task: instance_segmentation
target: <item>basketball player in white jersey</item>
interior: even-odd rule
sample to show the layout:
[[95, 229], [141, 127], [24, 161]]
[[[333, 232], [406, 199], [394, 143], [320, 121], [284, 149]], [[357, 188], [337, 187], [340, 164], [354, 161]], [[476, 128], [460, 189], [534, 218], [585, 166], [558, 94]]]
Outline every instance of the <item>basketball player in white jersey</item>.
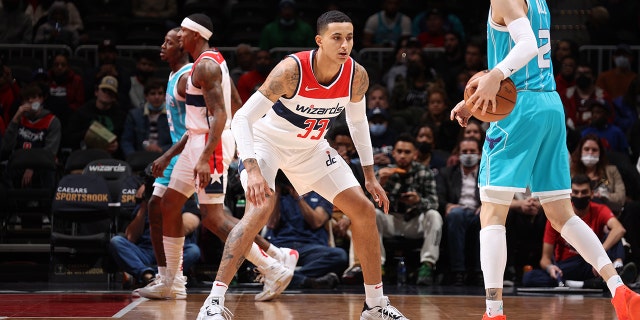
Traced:
[[462, 126], [466, 126], [470, 113], [465, 107], [466, 103], [473, 104], [472, 109], [482, 108], [483, 112], [496, 103], [495, 98], [502, 80], [510, 77], [515, 83], [518, 93], [515, 108], [507, 117], [491, 124], [487, 132], [478, 176], [481, 202], [480, 260], [484, 277], [486, 296], [486, 310], [482, 319], [506, 320], [502, 301], [503, 281], [507, 255], [505, 221], [515, 192], [524, 192], [527, 186], [539, 200], [550, 223], [562, 236], [604, 279], [613, 297], [612, 302], [620, 320], [640, 320], [640, 296], [625, 286], [617, 273], [598, 238], [587, 224], [575, 214], [570, 198], [571, 188], [563, 106], [557, 92], [550, 57], [550, 12], [545, 0], [491, 0], [487, 23], [488, 59], [489, 72], [467, 84], [478, 89], [465, 101], [461, 101], [451, 112], [451, 119], [457, 119]]
[[342, 111], [346, 111], [346, 118], [365, 173], [365, 185], [379, 206], [388, 212], [389, 202], [383, 189], [376, 180], [373, 168], [373, 158], [364, 97], [368, 87], [367, 71], [350, 57], [353, 41], [353, 25], [349, 17], [338, 11], [330, 11], [318, 17], [316, 41], [318, 50], [301, 52], [288, 56], [277, 65], [260, 88], [233, 117], [232, 130], [237, 142], [241, 163], [239, 169], [247, 200], [245, 215], [230, 233], [211, 293], [200, 310], [198, 319], [225, 319], [231, 316], [224, 304], [226, 290], [255, 236], [267, 222], [276, 200], [274, 195], [276, 170], [282, 169], [300, 195], [313, 190], [339, 207], [351, 219], [355, 252], [361, 261], [364, 277], [366, 297], [361, 319], [408, 319], [389, 303], [389, 299], [382, 294], [381, 259], [374, 205], [368, 200], [349, 167], [336, 150], [330, 147], [324, 136], [331, 124]]
[[[164, 249], [166, 261], [165, 277], [157, 285], [143, 288], [138, 292], [143, 297], [159, 299], [186, 299], [186, 293], [180, 285], [182, 274], [182, 248], [184, 240], [180, 212], [187, 198], [196, 192], [203, 216], [203, 225], [225, 242], [230, 229], [236, 224], [237, 219], [224, 213], [223, 206], [227, 170], [235, 149], [235, 143], [229, 128], [231, 116], [241, 105], [239, 96], [231, 81], [225, 60], [218, 51], [208, 47], [208, 40], [212, 33], [212, 23], [206, 15], [194, 14], [184, 19], [177, 37], [184, 48], [195, 60], [186, 81], [185, 122], [187, 132], [182, 139], [163, 155], [161, 160], [154, 162], [153, 174], [158, 177], [168, 162], [164, 161], [180, 153], [181, 154], [173, 169], [168, 187], [162, 197], [162, 226]], [[261, 301], [270, 300], [284, 290], [290, 281], [297, 261], [298, 253], [294, 250], [274, 247], [260, 237], [255, 238], [269, 254], [266, 254], [255, 242], [247, 252], [247, 259], [257, 266], [263, 276], [265, 283], [263, 291], [256, 296], [256, 300]]]

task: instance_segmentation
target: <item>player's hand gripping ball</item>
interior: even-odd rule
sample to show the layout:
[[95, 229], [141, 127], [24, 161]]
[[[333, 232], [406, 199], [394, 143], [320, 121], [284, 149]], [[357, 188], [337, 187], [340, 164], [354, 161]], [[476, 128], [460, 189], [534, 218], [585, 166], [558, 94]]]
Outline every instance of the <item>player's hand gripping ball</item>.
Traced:
[[[483, 116], [482, 113], [482, 108], [478, 108], [472, 113], [475, 118], [485, 122], [493, 122], [498, 121], [504, 118], [513, 110], [516, 101], [517, 93], [515, 85], [509, 77], [501, 81], [500, 88], [496, 95], [496, 107], [495, 112], [490, 104]], [[477, 87], [467, 87], [464, 92], [464, 100], [467, 101], [470, 96], [474, 93]], [[488, 69], [477, 73], [470, 78], [468, 82], [469, 82], [489, 72]], [[464, 106], [470, 111], [474, 105], [468, 103]]]

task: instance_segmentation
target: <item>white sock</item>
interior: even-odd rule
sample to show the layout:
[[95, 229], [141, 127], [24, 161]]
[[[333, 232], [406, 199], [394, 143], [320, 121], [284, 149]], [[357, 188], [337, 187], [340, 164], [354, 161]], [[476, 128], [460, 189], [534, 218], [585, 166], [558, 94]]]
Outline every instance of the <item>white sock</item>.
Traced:
[[277, 260], [282, 261], [283, 259], [283, 254], [279, 248], [272, 244], [271, 243], [267, 251], [267, 254]]
[[503, 301], [501, 300], [486, 300], [486, 312], [487, 316], [492, 317], [498, 316], [499, 315], [503, 315]]
[[265, 268], [273, 264], [279, 262], [273, 258], [262, 250], [256, 243], [252, 243], [252, 245], [249, 251], [246, 255], [245, 258], [258, 267]]
[[210, 294], [211, 296], [220, 297], [224, 297], [228, 288], [228, 286], [224, 283], [219, 281], [215, 281], [212, 285], [211, 293]]
[[166, 266], [158, 266], [158, 275], [161, 277], [165, 277], [166, 275]]
[[166, 279], [165, 283], [172, 284], [176, 276], [182, 276], [182, 265], [183, 255], [184, 237], [173, 237], [163, 236], [163, 240], [166, 260], [167, 263], [166, 268]]
[[602, 244], [593, 231], [583, 220], [576, 216], [574, 216], [565, 223], [560, 232], [562, 236], [568, 243], [572, 245], [581, 256], [599, 272], [604, 266], [611, 263], [610, 259], [607, 255], [602, 245]]
[[376, 306], [386, 307], [381, 305], [382, 301], [383, 293], [383, 284], [381, 281], [381, 283], [374, 285], [369, 285], [365, 284], [365, 286], [364, 284], [365, 290], [366, 303], [370, 308]]
[[612, 295], [612, 299], [615, 295], [616, 289], [624, 284], [620, 276], [619, 275], [615, 275], [611, 277], [606, 281], [606, 282], [609, 289]]
[[485, 287], [485, 289], [494, 288], [503, 288], [503, 283], [504, 273], [506, 266], [507, 255], [506, 234], [506, 228], [501, 225], [490, 225], [480, 230], [480, 252], [481, 268], [483, 272]]

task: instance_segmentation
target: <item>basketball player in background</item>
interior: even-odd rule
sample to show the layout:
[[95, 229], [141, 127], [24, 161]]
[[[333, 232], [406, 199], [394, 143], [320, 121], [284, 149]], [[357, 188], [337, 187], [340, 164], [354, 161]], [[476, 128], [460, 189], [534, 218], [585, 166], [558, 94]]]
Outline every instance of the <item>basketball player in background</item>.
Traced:
[[[183, 20], [177, 39], [183, 50], [191, 55], [195, 60], [185, 82], [185, 117], [184, 121], [186, 132], [178, 143], [171, 147], [165, 154], [155, 161], [152, 169], [155, 177], [160, 176], [172, 157], [181, 154], [172, 170], [168, 187], [162, 196], [161, 202], [163, 245], [166, 263], [165, 274], [160, 281], [139, 290], [140, 296], [155, 299], [186, 299], [182, 273], [182, 248], [184, 241], [182, 221], [180, 214], [183, 205], [193, 193], [197, 192], [204, 226], [224, 241], [237, 219], [224, 213], [223, 206], [227, 170], [235, 149], [235, 142], [229, 129], [231, 117], [241, 106], [241, 100], [230, 78], [225, 60], [217, 50], [209, 48], [208, 41], [212, 34], [212, 22], [205, 14], [193, 14]], [[297, 251], [273, 246], [260, 237], [255, 238], [269, 254], [265, 254], [255, 242], [246, 252], [248, 260], [255, 264], [264, 277], [265, 285], [262, 292], [256, 295], [256, 300], [263, 301], [272, 299], [283, 290], [292, 278], [298, 255]], [[180, 81], [178, 87], [176, 94], [180, 94]], [[283, 261], [275, 260], [272, 256], [277, 257]], [[178, 119], [171, 119], [173, 124]]]
[[232, 125], [233, 134], [237, 141], [240, 160], [240, 176], [247, 200], [246, 210], [243, 217], [230, 233], [212, 290], [201, 309], [197, 319], [226, 319], [232, 315], [224, 305], [224, 297], [228, 286], [242, 261], [242, 254], [251, 246], [251, 242], [268, 220], [276, 201], [274, 194], [276, 172], [281, 168], [300, 195], [313, 190], [340, 208], [350, 218], [355, 251], [361, 262], [364, 276], [366, 299], [360, 319], [408, 319], [390, 304], [382, 289], [380, 246], [376, 224], [374, 204], [368, 200], [349, 167], [335, 149], [331, 148], [324, 137], [327, 129], [342, 111], [346, 111], [346, 119], [363, 167], [366, 187], [377, 204], [388, 214], [389, 202], [385, 192], [376, 179], [373, 168], [373, 156], [366, 115], [365, 93], [368, 87], [368, 76], [366, 70], [349, 56], [353, 45], [353, 25], [349, 17], [338, 11], [328, 11], [317, 19], [316, 50], [300, 52], [288, 56], [277, 65], [257, 92], [253, 94], [235, 116]]
[[492, 46], [488, 46], [488, 65], [490, 72], [466, 85], [478, 89], [465, 101], [461, 101], [451, 112], [451, 119], [457, 119], [461, 126], [465, 126], [471, 114], [464, 104], [473, 105], [472, 111], [481, 108], [484, 112], [494, 104], [501, 80], [511, 76], [518, 90], [516, 105], [512, 113], [502, 120], [491, 123], [486, 135], [479, 175], [481, 210], [480, 254], [486, 292], [486, 311], [482, 319], [507, 319], [503, 313], [502, 288], [507, 255], [505, 223], [509, 207], [515, 192], [524, 192], [528, 185], [533, 195], [538, 197], [551, 224], [604, 279], [613, 297], [612, 301], [619, 320], [640, 320], [640, 296], [624, 285], [598, 239], [590, 228], [574, 213], [570, 199], [570, 177], [563, 107], [555, 88], [550, 52], [550, 13], [545, 0], [491, 0], [487, 37]]

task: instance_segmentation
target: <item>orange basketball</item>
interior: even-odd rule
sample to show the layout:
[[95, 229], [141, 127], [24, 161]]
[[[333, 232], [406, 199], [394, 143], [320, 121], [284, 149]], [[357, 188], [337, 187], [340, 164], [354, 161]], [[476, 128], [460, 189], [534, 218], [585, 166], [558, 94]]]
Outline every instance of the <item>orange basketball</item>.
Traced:
[[[485, 122], [493, 122], [498, 121], [506, 117], [513, 109], [515, 105], [517, 94], [516, 88], [514, 83], [509, 77], [501, 81], [500, 88], [496, 95], [496, 108], [495, 112], [490, 104], [483, 116], [482, 113], [482, 109], [478, 108], [473, 114], [474, 117]], [[464, 97], [465, 101], [474, 93], [477, 88], [475, 87], [468, 87], [464, 92]], [[470, 78], [469, 82], [476, 78], [481, 76], [489, 72], [489, 70], [485, 70], [477, 73]], [[465, 106], [469, 111], [474, 106], [470, 104], [466, 104]]]

